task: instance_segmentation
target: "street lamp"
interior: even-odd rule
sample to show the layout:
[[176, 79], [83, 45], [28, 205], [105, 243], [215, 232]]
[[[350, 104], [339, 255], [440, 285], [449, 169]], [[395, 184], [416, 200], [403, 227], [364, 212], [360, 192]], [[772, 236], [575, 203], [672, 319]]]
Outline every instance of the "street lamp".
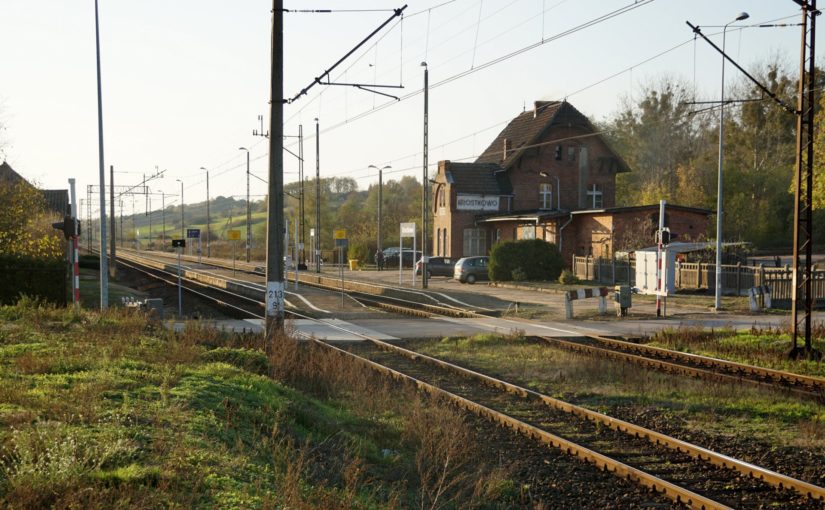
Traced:
[[383, 170], [393, 168], [389, 165], [380, 168], [374, 165], [369, 165], [369, 168], [377, 169], [379, 173], [378, 201], [377, 226], [377, 251], [382, 251], [382, 213], [383, 195], [382, 197], [383, 189], [383, 180], [382, 178]]
[[246, 215], [247, 219], [246, 224], [246, 262], [250, 262], [251, 232], [251, 216], [250, 193], [250, 154], [248, 149], [244, 147], [238, 149], [246, 152], [246, 183], [247, 187], [246, 202]]
[[723, 143], [724, 129], [724, 116], [725, 98], [724, 94], [725, 84], [725, 54], [726, 30], [730, 24], [749, 18], [749, 14], [745, 12], [741, 12], [735, 19], [724, 25], [723, 33], [722, 58], [721, 91], [719, 126], [719, 138], [717, 188], [717, 225], [716, 248], [715, 274], [716, 278], [715, 287], [715, 310], [721, 310], [722, 271], [721, 267], [722, 261], [723, 195], [723, 155], [724, 147]]
[[[557, 198], [557, 205], [556, 209], [560, 211], [560, 181], [558, 176], [552, 176], [556, 182], [556, 190], [555, 190]], [[547, 178], [552, 177], [548, 173], [544, 171], [540, 171], [539, 174], [542, 177]]]
[[184, 208], [184, 182], [180, 179], [176, 179], [176, 182], [180, 182], [181, 186], [181, 191], [180, 195], [181, 199], [181, 239], [185, 239], [185, 231]]
[[320, 173], [320, 140], [319, 119], [315, 117], [316, 131], [315, 135], [316, 139], [316, 171], [315, 216], [315, 250], [315, 269], [316, 273], [321, 273], [321, 245], [320, 210], [321, 196]]
[[210, 256], [210, 227], [211, 223], [210, 219], [209, 186], [209, 171], [204, 167], [200, 167], [200, 170], [204, 170], [206, 173], [206, 185], [207, 191], [206, 200], [207, 216], [206, 233], [207, 255], [208, 259]]
[[427, 227], [428, 221], [427, 215], [428, 211], [428, 191], [429, 187], [428, 170], [428, 69], [427, 62], [423, 62], [420, 64], [424, 69], [424, 104], [423, 127], [423, 167], [422, 192], [422, 288], [426, 289], [428, 286], [428, 272], [427, 239], [428, 231]]

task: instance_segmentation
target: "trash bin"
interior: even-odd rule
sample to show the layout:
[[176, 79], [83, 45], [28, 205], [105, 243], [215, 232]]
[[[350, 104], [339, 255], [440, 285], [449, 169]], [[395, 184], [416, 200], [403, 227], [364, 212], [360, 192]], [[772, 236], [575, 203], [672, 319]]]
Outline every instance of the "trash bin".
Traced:
[[614, 298], [616, 305], [617, 316], [622, 317], [626, 316], [629, 308], [632, 306], [632, 294], [631, 287], [626, 285], [617, 285], [614, 289]]
[[359, 263], [358, 259], [348, 259], [349, 263], [349, 269], [352, 271], [356, 270], [360, 270]]

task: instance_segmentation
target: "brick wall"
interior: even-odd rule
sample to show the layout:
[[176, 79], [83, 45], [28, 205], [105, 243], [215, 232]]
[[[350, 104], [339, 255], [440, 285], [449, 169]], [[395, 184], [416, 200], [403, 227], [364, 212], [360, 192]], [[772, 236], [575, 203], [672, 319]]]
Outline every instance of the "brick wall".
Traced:
[[[598, 137], [591, 137], [570, 141], [563, 141], [556, 144], [553, 140], [563, 140], [589, 133], [584, 128], [566, 127], [553, 127], [541, 137], [539, 143], [552, 142], [548, 144], [526, 150], [519, 161], [508, 171], [515, 195], [513, 209], [518, 210], [538, 209], [541, 205], [539, 191], [540, 183], [549, 183], [553, 192], [551, 209], [555, 209], [557, 202], [555, 177], [559, 177], [559, 184], [561, 188], [560, 208], [566, 210], [578, 210], [584, 208], [591, 208], [592, 203], [587, 203], [584, 207], [580, 207], [579, 166], [584, 148], [587, 153], [587, 166], [585, 188], [589, 189], [594, 184], [600, 185], [603, 192], [603, 207], [613, 207], [615, 203], [615, 184], [616, 166], [611, 164], [612, 153]], [[561, 146], [561, 160], [556, 159], [556, 145]], [[546, 178], [538, 174], [542, 170], [550, 176]], [[573, 148], [573, 159], [571, 162], [568, 151]]]

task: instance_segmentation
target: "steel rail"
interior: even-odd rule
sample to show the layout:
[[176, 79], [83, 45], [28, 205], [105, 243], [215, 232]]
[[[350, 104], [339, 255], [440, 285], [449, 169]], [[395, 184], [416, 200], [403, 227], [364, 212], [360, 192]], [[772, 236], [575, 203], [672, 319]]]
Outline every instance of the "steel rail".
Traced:
[[[177, 287], [177, 275], [157, 268], [151, 268], [151, 271], [144, 269], [133, 263], [119, 261], [120, 264], [145, 274], [150, 277], [161, 281], [174, 287]], [[182, 281], [212, 290], [228, 294], [234, 298], [248, 301], [253, 304], [265, 306], [262, 302], [248, 297], [241, 294], [237, 294], [225, 288], [217, 287], [195, 280], [188, 279], [181, 277]], [[198, 291], [189, 287], [183, 286], [184, 290], [214, 302], [222, 306], [228, 307], [247, 314], [251, 315], [256, 318], [265, 318], [263, 316], [258, 315], [251, 311], [234, 305], [228, 302]], [[151, 273], [154, 271], [175, 277], [171, 280], [162, 276]]]
[[528, 397], [540, 400], [550, 407], [575, 415], [590, 421], [600, 423], [610, 428], [633, 436], [647, 438], [652, 444], [661, 444], [671, 449], [685, 453], [698, 459], [748, 475], [780, 488], [792, 488], [802, 495], [825, 502], [825, 488], [821, 487], [745, 462], [625, 421], [560, 400], [454, 364], [375, 339], [368, 340], [385, 349], [399, 352], [412, 359], [420, 360], [484, 382], [490, 385], [523, 397]]
[[[462, 408], [482, 417], [510, 428], [531, 439], [536, 439], [565, 453], [581, 459], [615, 475], [646, 487], [675, 501], [696, 509], [710, 510], [715, 509], [721, 510], [732, 508], [728, 506], [607, 456], [495, 410], [370, 360], [316, 339], [312, 339], [317, 343], [324, 346], [397, 380], [413, 384], [419, 389], [429, 394], [445, 398]], [[413, 353], [417, 359], [428, 358], [417, 353]], [[390, 346], [378, 340], [370, 339], [374, 342]]]
[[791, 387], [801, 387], [810, 390], [817, 390], [825, 394], [825, 378], [813, 376], [809, 376], [773, 369], [761, 367], [700, 355], [609, 338], [593, 335], [588, 336], [601, 343], [620, 350], [634, 352], [653, 357], [669, 359], [675, 359], [691, 364], [715, 368], [722, 368], [736, 375], [756, 377], [760, 379], [774, 381], [779, 384], [787, 385]]
[[[345, 290], [346, 294], [363, 301], [371, 302], [376, 306], [400, 313], [404, 313], [416, 316], [427, 317], [438, 315], [454, 317], [473, 318], [479, 316], [489, 317], [489, 316], [458, 308], [417, 302], [383, 294], [374, 294], [357, 290]], [[326, 284], [319, 281], [301, 280], [302, 284], [330, 291], [341, 292], [338, 279], [334, 279], [334, 283]], [[222, 276], [211, 276], [211, 278], [233, 282], [233, 284], [242, 285], [242, 280], [232, 279]], [[139, 255], [134, 252], [129, 252], [129, 257], [152, 261], [157, 261], [144, 255]], [[393, 287], [381, 287], [358, 282], [358, 287], [371, 288], [369, 287], [398, 290]], [[203, 272], [195, 268], [189, 268], [185, 271], [196, 273]], [[207, 265], [214, 265], [218, 267], [225, 267], [210, 261]], [[307, 276], [312, 279], [318, 278], [313, 276]]]
[[[645, 367], [685, 376], [727, 383], [745, 382], [755, 386], [789, 391], [805, 397], [825, 398], [825, 378], [821, 378], [750, 365], [704, 356], [593, 335], [580, 335], [609, 347], [613, 350], [552, 337], [537, 337], [548, 343], [554, 343], [560, 347], [591, 355], [597, 355], [638, 364]], [[357, 291], [349, 291], [350, 295], [379, 308], [398, 313], [421, 317], [444, 316], [470, 318], [490, 318], [490, 316], [471, 310], [431, 305], [380, 294], [376, 295]], [[340, 287], [311, 282], [303, 282], [318, 288], [340, 292]], [[636, 352], [635, 356], [621, 351]], [[211, 265], [224, 266], [210, 262]], [[374, 286], [378, 288], [397, 288]]]
[[[718, 382], [738, 384], [744, 382], [759, 387], [775, 390], [790, 391], [805, 397], [822, 398], [822, 395], [799, 388], [781, 385], [774, 381], [762, 381], [737, 375], [729, 374], [709, 369], [692, 366], [611, 349], [574, 340], [542, 336], [534, 336], [532, 337], [555, 347], [592, 356], [599, 356], [637, 364], [647, 368], [694, 378], [699, 378]], [[589, 336], [582, 336], [586, 339], [593, 338]]]
[[[417, 290], [370, 282], [356, 281], [347, 283], [351, 285], [355, 284], [363, 289], [375, 289], [368, 293], [372, 295], [384, 295], [384, 291], [391, 291], [423, 297], [445, 308], [460, 310], [464, 313], [469, 313], [466, 309], [440, 301], [429, 293]], [[299, 277], [299, 283], [327, 290], [331, 289], [340, 292], [340, 279], [321, 275], [302, 273]], [[181, 259], [191, 262], [196, 262], [202, 265], [209, 265], [225, 269], [234, 269], [230, 260], [211, 258], [207, 260], [203, 258], [199, 263], [196, 256], [182, 255]], [[262, 269], [259, 265], [238, 261], [235, 266], [236, 269], [249, 274], [264, 276]], [[125, 248], [122, 250], [133, 253], [150, 253], [153, 257], [176, 259], [164, 252], [148, 251], [138, 252]], [[336, 282], [327, 285], [323, 284], [320, 280], [328, 280]], [[476, 311], [472, 313], [480, 313]]]
[[[661, 445], [678, 452], [685, 453], [697, 459], [747, 475], [779, 488], [790, 488], [804, 496], [825, 502], [825, 488], [820, 487], [692, 444], [640, 426], [569, 403], [466, 368], [394, 345], [342, 327], [324, 322], [324, 324], [368, 340], [380, 348], [397, 352], [411, 359], [428, 363], [480, 381], [521, 397], [539, 400], [547, 406], [608, 427], [634, 437], [644, 438], [654, 445]], [[729, 508], [705, 497], [598, 453], [508, 416], [359, 356], [345, 351], [314, 338], [309, 338], [319, 344], [335, 349], [393, 376], [414, 382], [419, 387], [430, 393], [446, 396], [463, 407], [482, 416], [507, 425], [529, 437], [537, 438], [565, 452], [584, 459], [615, 474], [652, 488], [676, 501], [688, 504], [694, 508]], [[316, 321], [315, 319], [296, 312], [296, 316]]]

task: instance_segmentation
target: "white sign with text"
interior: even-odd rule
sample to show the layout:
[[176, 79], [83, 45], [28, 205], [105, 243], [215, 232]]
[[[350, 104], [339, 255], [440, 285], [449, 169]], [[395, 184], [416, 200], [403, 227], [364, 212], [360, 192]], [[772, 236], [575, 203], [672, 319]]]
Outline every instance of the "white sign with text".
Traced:
[[498, 211], [500, 198], [499, 196], [473, 195], [468, 194], [458, 194], [456, 201], [456, 209], [462, 211]]

